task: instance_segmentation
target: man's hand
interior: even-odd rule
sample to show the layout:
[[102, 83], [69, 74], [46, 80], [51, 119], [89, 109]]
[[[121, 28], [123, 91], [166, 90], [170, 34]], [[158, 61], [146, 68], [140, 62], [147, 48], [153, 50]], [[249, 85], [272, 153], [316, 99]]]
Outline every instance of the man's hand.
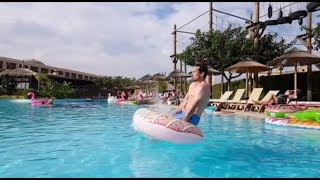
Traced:
[[172, 111], [169, 115], [170, 116], [172, 116], [177, 113], [183, 111], [179, 108], [175, 109], [177, 110]]

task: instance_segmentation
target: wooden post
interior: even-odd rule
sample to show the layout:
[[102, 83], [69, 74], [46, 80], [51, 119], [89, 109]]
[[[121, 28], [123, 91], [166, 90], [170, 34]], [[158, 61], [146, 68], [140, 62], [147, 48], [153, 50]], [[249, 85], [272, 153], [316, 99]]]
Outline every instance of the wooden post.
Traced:
[[[209, 30], [210, 32], [213, 31], [213, 19], [212, 14], [213, 8], [213, 4], [214, 3], [210, 2], [209, 9]], [[212, 73], [210, 72], [209, 71], [206, 78], [206, 82], [210, 85], [211, 99], [213, 94], [212, 89]], [[209, 58], [208, 56], [207, 58]]]
[[[174, 26], [174, 61], [173, 59], [174, 67], [174, 71], [176, 68], [176, 62], [177, 64], [176, 55], [176, 38], [177, 34], [176, 29], [176, 23]], [[178, 78], [174, 77], [174, 88], [175, 92], [177, 88], [177, 79]]]
[[223, 95], [224, 91], [224, 79], [223, 75], [224, 71], [222, 71], [221, 74], [221, 97]]
[[294, 83], [295, 97], [297, 97], [296, 91], [297, 89], [297, 63], [294, 63]]
[[[183, 88], [182, 83], [182, 79], [184, 78], [180, 77], [179, 80], [180, 78], [180, 93], [182, 93]], [[182, 72], [182, 60], [180, 60], [180, 69]], [[176, 91], [176, 93], [177, 93], [177, 92]]]
[[[185, 89], [184, 93], [186, 94], [188, 90], [187, 77], [185, 77], [184, 82], [185, 88], [184, 91]], [[187, 65], [185, 61], [184, 66], [184, 70], [187, 75]]]
[[[250, 82], [252, 82], [251, 85], [250, 91], [252, 91], [252, 89], [258, 87], [258, 73], [253, 73], [254, 77], [253, 76], [253, 81]], [[255, 2], [255, 22], [259, 22], [260, 6], [259, 2]], [[257, 49], [259, 40], [259, 36], [255, 36], [257, 37], [254, 37], [254, 48], [257, 53]], [[255, 56], [255, 60], [258, 61], [258, 56]], [[259, 31], [259, 29], [256, 30]], [[252, 77], [251, 75], [250, 77]]]
[[249, 95], [248, 91], [249, 93], [248, 88], [248, 71], [246, 71], [246, 76], [245, 89], [245, 94], [247, 98]]
[[210, 30], [213, 30], [213, 13], [212, 15], [213, 8], [213, 4], [214, 3], [210, 2], [209, 13], [209, 26]]
[[174, 26], [174, 42], [173, 40], [174, 46], [174, 55], [173, 53], [174, 57], [174, 61], [173, 59], [174, 67], [174, 71], [176, 68], [176, 62], [177, 64], [176, 57], [176, 38], [177, 34], [176, 29], [176, 23]]
[[[307, 101], [312, 101], [312, 65], [308, 65], [307, 68]], [[311, 33], [312, 27], [312, 13], [310, 12], [308, 12], [308, 27], [307, 32], [308, 34]], [[308, 53], [312, 53], [312, 47], [311, 40], [311, 36], [308, 36], [307, 41], [307, 51]]]

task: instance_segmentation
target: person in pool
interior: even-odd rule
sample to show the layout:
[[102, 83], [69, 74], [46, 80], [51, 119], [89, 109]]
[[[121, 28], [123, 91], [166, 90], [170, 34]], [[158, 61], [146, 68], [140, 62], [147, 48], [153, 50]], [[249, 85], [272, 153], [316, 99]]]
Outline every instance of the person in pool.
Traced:
[[49, 99], [48, 100], [48, 104], [53, 104], [53, 99], [51, 98]]
[[171, 113], [169, 115], [175, 118], [189, 122], [195, 125], [199, 124], [201, 114], [202, 114], [204, 110], [207, 106], [210, 96], [210, 86], [208, 83], [204, 82], [208, 72], [207, 66], [204, 64], [196, 64], [194, 67], [192, 72], [193, 82], [190, 84], [189, 89], [184, 99], [178, 107], [178, 108]]

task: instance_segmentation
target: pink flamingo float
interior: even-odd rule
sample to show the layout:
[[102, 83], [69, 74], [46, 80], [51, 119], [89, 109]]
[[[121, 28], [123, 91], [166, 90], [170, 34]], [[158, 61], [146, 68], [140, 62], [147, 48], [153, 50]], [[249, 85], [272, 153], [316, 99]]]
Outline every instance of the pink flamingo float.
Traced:
[[[124, 92], [121, 93], [121, 98], [116, 100], [116, 103], [124, 103], [125, 101], [125, 96], [126, 96]], [[120, 91], [118, 94], [120, 95]]]
[[31, 96], [31, 104], [34, 105], [47, 104], [51, 104], [49, 100], [50, 99], [44, 98], [46, 99], [35, 99], [35, 93], [32, 92], [28, 92], [27, 96]]

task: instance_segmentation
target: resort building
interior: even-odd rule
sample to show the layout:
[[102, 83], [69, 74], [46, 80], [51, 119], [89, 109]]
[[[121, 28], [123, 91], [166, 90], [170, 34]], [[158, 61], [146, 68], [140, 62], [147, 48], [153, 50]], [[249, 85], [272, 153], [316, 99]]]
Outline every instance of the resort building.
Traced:
[[0, 57], [0, 71], [7, 69], [13, 69], [24, 68], [29, 69], [37, 73], [43, 73], [48, 74], [49, 77], [55, 79], [61, 79], [77, 81], [94, 81], [97, 76], [97, 75], [92, 74], [63, 68], [46, 65], [42, 62], [38, 60], [33, 59], [29, 60], [21, 60], [4, 57]]
[[0, 57], [0, 72], [4, 72], [6, 70], [12, 70], [16, 72], [13, 74], [19, 74], [11, 79], [4, 76], [0, 77], [0, 84], [5, 83], [9, 81], [13, 81], [17, 83], [16, 89], [27, 89], [31, 88], [36, 89], [38, 88], [38, 84], [36, 78], [24, 74], [27, 69], [27, 73], [33, 72], [36, 73], [42, 73], [47, 74], [48, 77], [53, 80], [60, 83], [66, 82], [70, 82], [74, 88], [83, 94], [88, 94], [88, 92], [96, 93], [92, 88], [94, 81], [98, 76], [94, 74], [87, 73], [69, 69], [59, 67], [49, 66], [38, 60], [33, 59], [27, 60], [22, 60], [14, 59], [6, 57]]

